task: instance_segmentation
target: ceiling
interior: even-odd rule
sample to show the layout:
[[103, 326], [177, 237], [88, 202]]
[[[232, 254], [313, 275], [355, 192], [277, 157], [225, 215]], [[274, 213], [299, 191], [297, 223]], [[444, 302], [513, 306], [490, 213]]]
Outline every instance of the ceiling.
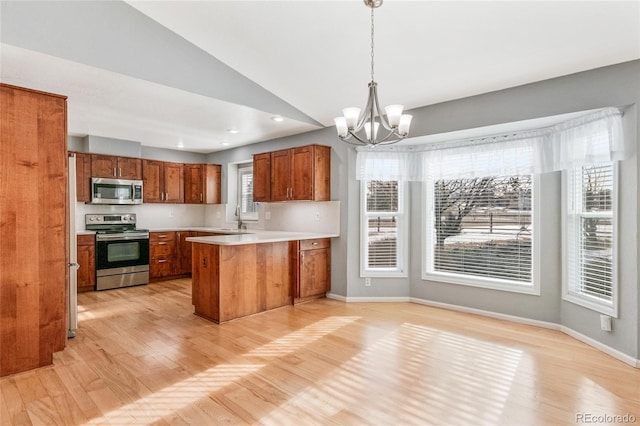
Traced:
[[[3, 82], [68, 95], [70, 134], [94, 135], [137, 141], [143, 145], [199, 152], [211, 152], [330, 126], [345, 106], [364, 106], [370, 74], [370, 10], [359, 0], [347, 1], [232, 1], [1, 2], [0, 77]], [[640, 58], [640, 1], [411, 1], [387, 0], [375, 13], [375, 73], [381, 104], [400, 103], [409, 109], [501, 89]], [[281, 123], [271, 120], [276, 114], [285, 118]]]

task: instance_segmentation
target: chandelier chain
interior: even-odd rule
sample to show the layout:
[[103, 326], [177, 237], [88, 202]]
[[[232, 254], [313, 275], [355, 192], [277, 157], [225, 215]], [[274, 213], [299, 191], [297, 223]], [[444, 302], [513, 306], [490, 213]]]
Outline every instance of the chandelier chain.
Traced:
[[375, 81], [374, 78], [374, 8], [371, 8], [371, 81]]

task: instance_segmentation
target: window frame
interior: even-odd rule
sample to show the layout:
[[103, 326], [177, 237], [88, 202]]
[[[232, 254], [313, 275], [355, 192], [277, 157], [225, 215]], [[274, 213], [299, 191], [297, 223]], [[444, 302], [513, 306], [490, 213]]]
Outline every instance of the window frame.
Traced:
[[[241, 163], [237, 165], [237, 189], [236, 191], [237, 205], [241, 207], [240, 210], [240, 216], [241, 220], [246, 221], [259, 221], [259, 208], [257, 204], [255, 212], [246, 212], [242, 210], [242, 179], [243, 175], [251, 174], [253, 177], [253, 163], [251, 162], [249, 163]], [[259, 203], [254, 202], [253, 201], [254, 205]]]
[[541, 248], [540, 240], [541, 234], [540, 220], [541, 216], [540, 195], [541, 188], [539, 175], [532, 174], [532, 191], [531, 208], [533, 233], [532, 234], [532, 261], [531, 280], [530, 284], [497, 278], [483, 277], [445, 272], [433, 271], [434, 247], [433, 241], [435, 237], [433, 228], [434, 184], [436, 179], [429, 178], [423, 183], [422, 222], [422, 281], [439, 282], [450, 284], [460, 285], [540, 296], [540, 270]]
[[[407, 194], [408, 188], [408, 182], [398, 181], [398, 212], [367, 212], [367, 183], [371, 180], [382, 180], [380, 179], [362, 179], [360, 186], [360, 220], [361, 224], [360, 229], [360, 277], [364, 278], [385, 277], [397, 277], [404, 278], [408, 277], [408, 255], [409, 251], [408, 242], [409, 202]], [[367, 263], [368, 257], [368, 219], [373, 216], [386, 217], [396, 216], [398, 221], [397, 230], [396, 255], [396, 268], [370, 268]]]
[[[619, 236], [618, 232], [619, 220], [619, 162], [612, 162], [612, 211], [611, 215], [612, 229], [611, 295], [611, 302], [607, 302], [594, 296], [574, 291], [576, 283], [569, 283], [569, 239], [573, 238], [569, 224], [569, 191], [575, 187], [574, 182], [577, 170], [583, 167], [563, 171], [562, 176], [562, 299], [566, 301], [614, 318], [618, 318], [619, 292], [618, 278], [619, 248]], [[583, 217], [582, 213], [576, 214], [578, 218]]]

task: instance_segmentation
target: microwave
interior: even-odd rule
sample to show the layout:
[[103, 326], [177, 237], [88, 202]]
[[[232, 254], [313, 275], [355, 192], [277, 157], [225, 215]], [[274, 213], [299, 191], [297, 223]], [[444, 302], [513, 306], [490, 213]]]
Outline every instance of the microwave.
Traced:
[[91, 204], [142, 204], [143, 194], [143, 180], [135, 180], [104, 178], [91, 178]]

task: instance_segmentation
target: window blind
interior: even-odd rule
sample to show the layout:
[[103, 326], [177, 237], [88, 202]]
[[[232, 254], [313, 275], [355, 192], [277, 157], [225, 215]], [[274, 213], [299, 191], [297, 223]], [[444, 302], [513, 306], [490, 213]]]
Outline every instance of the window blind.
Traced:
[[427, 238], [428, 242], [429, 272], [495, 279], [525, 284], [532, 284], [532, 239], [533, 235], [532, 198], [532, 175], [516, 175], [514, 176], [492, 176], [477, 178], [439, 179], [430, 186], [432, 203], [431, 226]]
[[398, 256], [398, 243], [400, 219], [399, 200], [399, 185], [397, 181], [387, 181], [375, 180], [366, 182], [365, 218], [366, 222], [366, 262], [365, 269], [395, 270], [399, 267]]
[[611, 163], [580, 167], [575, 170], [570, 183], [569, 212], [567, 235], [570, 290], [576, 294], [594, 298], [606, 303], [612, 303], [613, 263], [613, 219], [613, 190], [614, 178], [613, 167]]
[[240, 199], [241, 213], [252, 213], [256, 212], [255, 204], [253, 201], [253, 173], [252, 169], [248, 169], [242, 170], [241, 168], [240, 172]]

